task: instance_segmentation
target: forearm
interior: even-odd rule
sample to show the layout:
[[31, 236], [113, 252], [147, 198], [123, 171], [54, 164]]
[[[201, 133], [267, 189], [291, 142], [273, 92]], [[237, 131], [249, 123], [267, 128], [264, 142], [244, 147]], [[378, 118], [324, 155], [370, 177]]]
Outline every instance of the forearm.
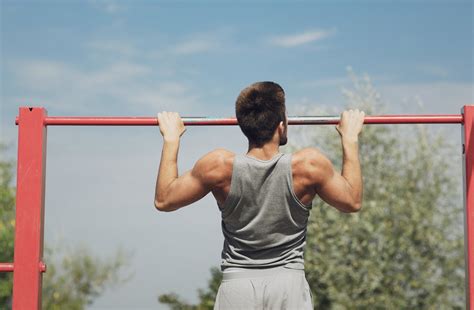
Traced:
[[362, 200], [363, 187], [362, 176], [359, 158], [358, 144], [357, 139], [350, 139], [342, 138], [341, 140], [343, 151], [343, 158], [342, 175], [347, 181], [349, 185], [351, 194], [352, 197], [356, 206], [360, 207]]
[[180, 139], [163, 139], [163, 146], [157, 179], [156, 183], [155, 198], [155, 204], [163, 203], [165, 201], [167, 190], [170, 185], [174, 180], [178, 178], [177, 156], [178, 156], [179, 145]]

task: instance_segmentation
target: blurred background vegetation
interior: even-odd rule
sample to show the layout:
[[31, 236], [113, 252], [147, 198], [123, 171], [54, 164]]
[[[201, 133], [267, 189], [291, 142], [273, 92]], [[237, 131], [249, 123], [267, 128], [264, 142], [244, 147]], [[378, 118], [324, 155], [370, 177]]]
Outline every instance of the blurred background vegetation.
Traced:
[[[42, 308], [56, 310], [69, 309], [73, 310], [84, 309], [107, 289], [123, 283], [129, 279], [131, 275], [124, 275], [123, 270], [129, 261], [129, 253], [119, 248], [111, 257], [103, 258], [96, 256], [85, 246], [68, 247], [60, 244], [53, 247], [46, 247], [44, 253], [44, 260], [47, 265], [47, 272], [43, 274]], [[12, 184], [16, 163], [12, 160], [5, 160], [3, 156], [6, 146], [0, 143], [0, 151], [2, 158], [0, 162], [0, 262], [13, 262], [14, 246], [15, 206], [15, 188]], [[0, 309], [11, 309], [13, 277], [13, 273], [0, 273]]]

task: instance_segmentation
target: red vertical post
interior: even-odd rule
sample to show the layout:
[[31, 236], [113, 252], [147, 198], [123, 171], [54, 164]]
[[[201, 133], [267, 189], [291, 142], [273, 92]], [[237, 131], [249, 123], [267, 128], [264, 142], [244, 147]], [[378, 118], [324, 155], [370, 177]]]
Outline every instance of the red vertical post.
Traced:
[[466, 308], [471, 309], [472, 301], [474, 301], [474, 182], [473, 178], [474, 158], [474, 105], [469, 106], [464, 106], [462, 110], [464, 120], [462, 129], [463, 139], [464, 192], [465, 210], [465, 259], [466, 265], [465, 269], [466, 275]]
[[34, 108], [20, 107], [19, 112], [17, 179], [16, 208], [13, 289], [13, 309], [41, 309], [42, 270], [44, 272], [44, 266], [42, 262], [43, 248], [44, 198], [46, 163], [46, 145], [47, 129], [44, 123], [47, 112], [44, 108]]

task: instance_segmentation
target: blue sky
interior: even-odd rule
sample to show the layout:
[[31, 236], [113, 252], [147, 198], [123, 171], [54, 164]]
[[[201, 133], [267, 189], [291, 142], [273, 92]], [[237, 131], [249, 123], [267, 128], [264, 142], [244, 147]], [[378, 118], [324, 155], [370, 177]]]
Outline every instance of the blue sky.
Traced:
[[[307, 108], [323, 106], [342, 109], [345, 103], [340, 88], [349, 87], [348, 66], [358, 74], [367, 73], [391, 112], [418, 113], [458, 113], [463, 104], [473, 103], [473, 3], [469, 1], [321, 1], [314, 2], [264, 1], [208, 2], [98, 1], [1, 1], [1, 139], [11, 145], [7, 155], [15, 158], [17, 129], [13, 124], [19, 106], [45, 106], [50, 115], [105, 115], [154, 116], [159, 110], [175, 110], [183, 115], [233, 116], [235, 99], [242, 88], [257, 80], [274, 80], [286, 89], [289, 115], [303, 106]], [[100, 255], [109, 255], [120, 245], [134, 251], [132, 266], [136, 277], [128, 284], [106, 294], [90, 308], [113, 307], [156, 309], [158, 292], [177, 291], [190, 301], [196, 300], [195, 288], [205, 286], [209, 268], [218, 264], [222, 240], [218, 210], [210, 196], [190, 208], [167, 214], [156, 213], [151, 205], [161, 145], [159, 131], [152, 128], [60, 128], [48, 128], [48, 161], [46, 205], [46, 244], [53, 244], [58, 238], [69, 244], [86, 243]], [[194, 128], [188, 130], [181, 146], [180, 171], [191, 168], [195, 160], [213, 148], [223, 146], [237, 152], [245, 152], [246, 143], [237, 128]]]

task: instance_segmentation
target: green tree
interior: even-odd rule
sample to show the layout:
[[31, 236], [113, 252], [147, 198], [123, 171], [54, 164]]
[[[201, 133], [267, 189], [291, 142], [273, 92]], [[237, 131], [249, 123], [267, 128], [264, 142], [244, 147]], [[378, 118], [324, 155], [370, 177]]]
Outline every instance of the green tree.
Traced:
[[[441, 132], [428, 131], [426, 126], [416, 125], [398, 125], [394, 126], [365, 126], [361, 137], [360, 158], [363, 171], [365, 192], [362, 211], [355, 214], [344, 214], [328, 206], [319, 199], [315, 199], [309, 227], [306, 257], [307, 278], [314, 293], [314, 304], [317, 309], [425, 309], [433, 307], [444, 309], [464, 308], [464, 272], [462, 206], [460, 189], [461, 171], [455, 160], [457, 150]], [[372, 85], [368, 77], [359, 78], [351, 72], [354, 89], [344, 91], [350, 107], [359, 107], [371, 114], [384, 114], [384, 107], [381, 98]], [[337, 133], [324, 131], [313, 136], [336, 164], [341, 165], [341, 150]]]
[[[127, 263], [129, 255], [120, 249], [112, 258], [101, 259], [95, 256], [85, 247], [76, 247], [66, 250], [45, 248], [45, 260], [48, 266], [47, 272], [44, 274], [42, 298], [43, 309], [83, 309], [89, 305], [109, 287], [128, 281], [129, 276], [121, 276], [120, 272]], [[0, 160], [0, 262], [12, 262], [14, 250], [15, 204], [15, 189], [11, 184], [13, 179], [14, 161]], [[12, 273], [0, 273], [0, 309], [7, 309], [11, 307], [13, 277]], [[4, 153], [6, 147], [0, 143], [0, 153]]]
[[[15, 198], [14, 188], [11, 187], [13, 176], [14, 161], [0, 160], [0, 262], [13, 262], [14, 240], [14, 234], [15, 216], [14, 212]], [[12, 273], [0, 273], [0, 308], [7, 308], [10, 302], [10, 298], [12, 289]], [[5, 153], [6, 146], [0, 143], [0, 154]]]
[[[464, 309], [464, 269], [462, 205], [460, 187], [461, 172], [459, 154], [443, 132], [428, 131], [426, 126], [412, 125], [382, 126], [364, 126], [360, 142], [360, 156], [364, 179], [364, 198], [362, 211], [351, 214], [341, 213], [318, 199], [314, 200], [309, 223], [305, 256], [306, 276], [312, 290], [315, 309], [425, 309], [435, 307], [441, 309]], [[339, 137], [333, 126], [296, 129], [298, 140], [290, 149], [297, 149], [309, 145], [319, 147], [340, 169], [342, 156]], [[385, 108], [381, 97], [372, 84], [368, 76], [358, 77], [350, 68], [349, 73], [354, 88], [343, 90], [349, 108], [361, 108], [369, 114], [385, 114]], [[205, 307], [189, 305], [185, 308], [176, 294], [171, 309], [212, 309], [216, 291], [215, 284], [222, 275], [213, 273], [207, 293], [209, 299]], [[315, 111], [310, 109], [307, 114], [327, 114], [335, 111]], [[200, 296], [200, 305], [205, 301]]]
[[[48, 269], [44, 277], [42, 309], [49, 309], [53, 310], [68, 309], [75, 310], [83, 309], [88, 305], [92, 304], [94, 300], [102, 294], [106, 289], [127, 281], [129, 277], [124, 277], [120, 276], [119, 272], [123, 266], [127, 265], [127, 257], [126, 253], [120, 250], [111, 258], [102, 259], [93, 255], [87, 247], [83, 246], [76, 246], [76, 247], [63, 250], [56, 250], [47, 249], [45, 257], [48, 262]], [[63, 255], [60, 260], [54, 260], [54, 253], [62, 253]]]
[[186, 302], [175, 293], [165, 294], [160, 295], [158, 299], [160, 303], [166, 304], [173, 310], [200, 310], [213, 309], [214, 304], [218, 289], [222, 279], [222, 273], [218, 267], [212, 267], [210, 270], [211, 274], [211, 278], [208, 282], [208, 287], [205, 289], [198, 289], [199, 300], [200, 300], [198, 305], [193, 305]]

